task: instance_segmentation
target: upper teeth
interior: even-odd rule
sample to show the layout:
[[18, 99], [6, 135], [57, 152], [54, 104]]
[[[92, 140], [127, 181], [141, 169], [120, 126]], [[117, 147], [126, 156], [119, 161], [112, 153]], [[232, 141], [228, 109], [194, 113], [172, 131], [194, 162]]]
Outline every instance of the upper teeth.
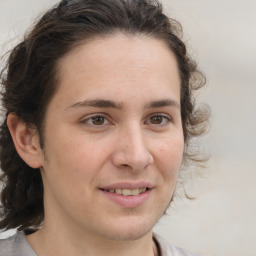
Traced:
[[146, 191], [146, 188], [139, 188], [135, 189], [111, 189], [107, 191], [109, 192], [116, 193], [121, 195], [128, 196], [135, 196]]

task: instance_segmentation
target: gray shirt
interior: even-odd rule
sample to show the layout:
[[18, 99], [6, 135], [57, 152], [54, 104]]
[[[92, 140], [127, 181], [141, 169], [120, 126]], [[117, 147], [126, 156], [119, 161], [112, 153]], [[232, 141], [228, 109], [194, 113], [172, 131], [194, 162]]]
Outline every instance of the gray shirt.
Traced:
[[[27, 241], [25, 237], [25, 235], [20, 232], [17, 232], [16, 234], [6, 239], [0, 239], [0, 256], [37, 256]], [[197, 256], [199, 255], [192, 254], [180, 248], [178, 248], [168, 243], [161, 237], [155, 234], [154, 233], [154, 238], [158, 245], [161, 253], [161, 256]]]

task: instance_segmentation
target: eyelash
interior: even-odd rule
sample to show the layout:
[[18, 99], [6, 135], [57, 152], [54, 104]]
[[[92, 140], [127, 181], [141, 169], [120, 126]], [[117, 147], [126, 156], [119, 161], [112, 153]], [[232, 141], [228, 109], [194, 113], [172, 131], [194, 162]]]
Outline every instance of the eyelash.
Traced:
[[[164, 126], [170, 123], [171, 121], [172, 123], [172, 118], [168, 115], [161, 114], [159, 113], [160, 114], [155, 114], [150, 116], [147, 120], [151, 120], [152, 122], [152, 118], [161, 118], [161, 123], [159, 124], [155, 124], [151, 123], [152, 125], [161, 126], [163, 127]], [[162, 121], [165, 120], [165, 121], [163, 124]], [[147, 123], [146, 121], [145, 123]]]
[[[103, 114], [95, 114], [95, 115], [88, 117], [85, 119], [81, 120], [82, 125], [83, 124], [87, 124], [90, 126], [96, 127], [98, 128], [102, 128], [103, 126], [111, 124], [108, 117], [107, 117]], [[163, 127], [171, 122], [173, 122], [172, 118], [168, 115], [166, 115], [161, 113], [157, 113], [148, 117], [144, 123], [145, 124], [150, 124], [154, 126]], [[152, 122], [152, 118], [161, 118], [161, 123], [159, 124], [148, 123], [148, 119], [149, 121], [151, 120]], [[103, 123], [101, 124], [96, 125], [98, 124], [93, 123], [93, 119], [98, 119], [96, 118], [101, 118], [103, 119]], [[164, 120], [165, 120], [163, 124], [162, 121]], [[107, 124], [105, 123], [107, 120]]]
[[[86, 123], [90, 125], [91, 126], [97, 127], [101, 127], [105, 125], [105, 121], [108, 121], [108, 123], [110, 123], [108, 119], [107, 117], [101, 114], [97, 114], [95, 115], [94, 115], [82, 120], [81, 122], [82, 124], [86, 124]], [[95, 118], [102, 118], [104, 123], [99, 125], [93, 124], [93, 119], [97, 119]], [[90, 122], [91, 119], [91, 124]]]

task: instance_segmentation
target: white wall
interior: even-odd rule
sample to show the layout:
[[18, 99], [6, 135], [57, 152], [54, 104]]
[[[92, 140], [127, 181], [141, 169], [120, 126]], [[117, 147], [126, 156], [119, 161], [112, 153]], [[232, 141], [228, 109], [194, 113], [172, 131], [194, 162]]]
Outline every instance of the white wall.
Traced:
[[[177, 200], [169, 211], [169, 215], [160, 220], [155, 230], [164, 236], [172, 243], [199, 252], [204, 255], [221, 256], [256, 256], [256, 195], [255, 191], [256, 171], [256, 32], [256, 0], [224, 0], [220, 1], [212, 0], [164, 0], [165, 6], [171, 16], [177, 18], [183, 25], [185, 37], [193, 56], [195, 56], [208, 79], [208, 86], [200, 95], [200, 100], [209, 103], [212, 109], [211, 128], [210, 132], [201, 142], [212, 155], [204, 178], [195, 178], [188, 186], [197, 197], [195, 201]], [[14, 43], [2, 44], [15, 36], [19, 37], [23, 34], [24, 30], [38, 13], [57, 2], [53, 0], [22, 0], [0, 0], [0, 36], [1, 52]]]

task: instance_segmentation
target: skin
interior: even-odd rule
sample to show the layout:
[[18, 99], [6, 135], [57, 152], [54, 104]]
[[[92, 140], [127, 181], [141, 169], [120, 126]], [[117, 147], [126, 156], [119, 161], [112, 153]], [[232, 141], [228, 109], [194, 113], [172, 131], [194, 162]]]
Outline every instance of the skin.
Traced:
[[[180, 112], [180, 80], [176, 61], [174, 55], [163, 41], [144, 36], [131, 36], [116, 34], [106, 38], [96, 38], [75, 48], [59, 61], [60, 78], [57, 92], [49, 104], [46, 114], [44, 136], [44, 151], [40, 148], [38, 134], [26, 126], [13, 115], [8, 118], [8, 123], [17, 150], [23, 159], [32, 167], [41, 169], [44, 187], [45, 220], [41, 230], [27, 237], [32, 247], [39, 256], [48, 255], [95, 255], [153, 255], [152, 228], [165, 211], [174, 193], [180, 166], [182, 161], [184, 142]], [[119, 182], [127, 182], [131, 184], [142, 182], [150, 183], [152, 187], [148, 198], [137, 207], [125, 207], [113, 201], [103, 193], [101, 189]]]

